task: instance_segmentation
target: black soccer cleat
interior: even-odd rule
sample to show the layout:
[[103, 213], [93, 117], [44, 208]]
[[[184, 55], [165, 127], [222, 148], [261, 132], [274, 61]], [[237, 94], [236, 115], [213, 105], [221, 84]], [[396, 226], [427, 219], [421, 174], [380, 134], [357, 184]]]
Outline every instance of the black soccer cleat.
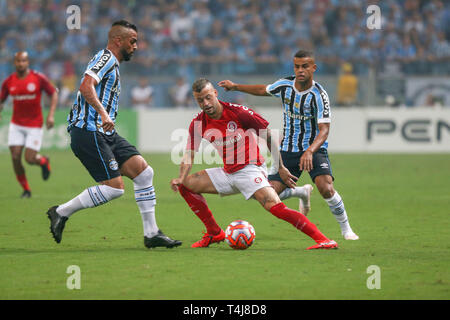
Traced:
[[31, 191], [28, 190], [24, 190], [21, 196], [19, 197], [22, 198], [31, 198]]
[[53, 236], [54, 240], [58, 243], [60, 243], [62, 238], [62, 233], [64, 229], [66, 221], [68, 220], [68, 218], [64, 216], [60, 216], [56, 211], [57, 206], [52, 206], [47, 212], [48, 218], [49, 218], [51, 222], [50, 226], [50, 230]]
[[154, 236], [150, 238], [144, 236], [144, 245], [148, 248], [162, 247], [171, 248], [179, 246], [183, 243], [182, 242], [178, 240], [174, 240], [165, 235], [161, 230], [158, 230], [158, 233]]
[[50, 161], [49, 157], [43, 156], [46, 160], [47, 160], [45, 164], [41, 165], [42, 173], [42, 177], [44, 181], [48, 179], [50, 175], [51, 171], [50, 166]]

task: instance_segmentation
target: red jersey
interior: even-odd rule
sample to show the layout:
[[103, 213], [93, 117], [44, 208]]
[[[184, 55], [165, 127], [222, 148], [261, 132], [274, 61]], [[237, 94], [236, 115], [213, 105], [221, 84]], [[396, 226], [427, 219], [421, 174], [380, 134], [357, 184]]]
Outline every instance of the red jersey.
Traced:
[[13, 100], [13, 113], [11, 122], [18, 125], [29, 127], [42, 127], [43, 123], [43, 120], [41, 104], [41, 92], [44, 91], [49, 95], [51, 95], [57, 90], [49, 81], [46, 76], [33, 70], [30, 70], [27, 76], [22, 79], [18, 77], [16, 73], [12, 74], [3, 82], [0, 93], [0, 100], [1, 102], [5, 101], [9, 94], [11, 95]]
[[223, 112], [221, 118], [216, 120], [211, 118], [202, 111], [192, 121], [189, 128], [189, 137], [186, 149], [198, 151], [202, 138], [206, 139], [216, 148], [223, 160], [224, 164], [224, 170], [228, 173], [232, 173], [237, 171], [249, 164], [254, 164], [259, 166], [264, 163], [264, 159], [260, 153], [256, 135], [259, 135], [261, 129], [266, 129], [269, 123], [253, 110], [241, 105], [228, 103], [220, 101], [223, 107]]

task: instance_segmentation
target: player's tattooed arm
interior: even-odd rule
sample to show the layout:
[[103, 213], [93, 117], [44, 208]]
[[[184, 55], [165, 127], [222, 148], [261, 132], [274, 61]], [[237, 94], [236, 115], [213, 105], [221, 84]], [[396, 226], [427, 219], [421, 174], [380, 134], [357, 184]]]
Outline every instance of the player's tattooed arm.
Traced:
[[290, 188], [295, 188], [296, 186], [297, 177], [291, 174], [289, 170], [285, 167], [281, 156], [279, 150], [279, 146], [277, 140], [272, 138], [271, 130], [267, 128], [266, 140], [267, 146], [272, 156], [272, 160], [274, 163], [283, 182]]
[[80, 92], [84, 97], [87, 102], [95, 109], [100, 116], [102, 121], [102, 126], [105, 132], [114, 130], [114, 123], [109, 116], [99, 99], [96, 92], [95, 87], [97, 84], [95, 79], [87, 74], [85, 74], [85, 77], [80, 87]]

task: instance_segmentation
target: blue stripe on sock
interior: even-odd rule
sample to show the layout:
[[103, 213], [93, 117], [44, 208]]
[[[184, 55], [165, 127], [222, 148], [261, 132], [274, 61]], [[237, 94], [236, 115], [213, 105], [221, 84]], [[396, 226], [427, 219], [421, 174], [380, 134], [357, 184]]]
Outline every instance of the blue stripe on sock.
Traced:
[[90, 188], [87, 189], [92, 201], [93, 201], [94, 205], [94, 206], [98, 206], [98, 203], [95, 198]]
[[153, 200], [156, 200], [156, 198], [151, 198], [153, 199], [136, 199], [136, 202], [141, 202]]
[[148, 195], [150, 196], [144, 196], [135, 198], [136, 202], [138, 200], [153, 200], [157, 198], [153, 195]]
[[154, 187], [152, 186], [150, 187], [149, 187], [141, 189], [135, 190], [135, 193], [149, 191], [154, 191]]
[[106, 203], [108, 201], [104, 195], [102, 193], [99, 187], [100, 186], [96, 186], [96, 188], [100, 197], [102, 198], [102, 203]]

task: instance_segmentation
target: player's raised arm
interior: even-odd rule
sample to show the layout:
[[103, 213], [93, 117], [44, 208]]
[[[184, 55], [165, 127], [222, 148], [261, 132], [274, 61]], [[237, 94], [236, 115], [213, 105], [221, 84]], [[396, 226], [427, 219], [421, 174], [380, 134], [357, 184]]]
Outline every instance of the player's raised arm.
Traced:
[[267, 135], [266, 139], [267, 146], [272, 155], [272, 159], [275, 163], [275, 167], [278, 168], [279, 175], [285, 184], [290, 188], [295, 188], [296, 186], [297, 177], [291, 174], [289, 170], [284, 166], [282, 158], [279, 151], [279, 147], [278, 143], [276, 139], [272, 139], [271, 130], [267, 127]]
[[195, 152], [194, 150], [186, 150], [186, 151], [182, 159], [180, 166], [180, 170], [179, 177], [171, 180], [170, 185], [171, 183], [171, 187], [174, 192], [178, 191], [178, 189], [179, 185], [183, 184], [186, 178], [189, 174], [192, 168], [193, 160], [194, 160]]
[[102, 126], [105, 131], [112, 131], [114, 128], [114, 123], [109, 116], [99, 99], [96, 92], [95, 87], [97, 83], [96, 79], [87, 74], [85, 74], [83, 81], [80, 86], [79, 90], [89, 105], [91, 105], [97, 112], [100, 116], [102, 121]]
[[266, 90], [266, 85], [259, 85], [261, 84], [253, 85], [237, 84], [229, 80], [223, 80], [218, 83], [219, 86], [223, 88], [227, 91], [239, 91], [250, 94], [258, 96], [270, 96], [270, 95]]

